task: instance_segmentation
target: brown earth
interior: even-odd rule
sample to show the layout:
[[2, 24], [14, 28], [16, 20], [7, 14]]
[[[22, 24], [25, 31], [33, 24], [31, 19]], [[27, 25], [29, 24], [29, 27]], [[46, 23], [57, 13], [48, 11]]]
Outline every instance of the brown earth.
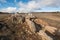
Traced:
[[[37, 33], [34, 33], [30, 31], [29, 27], [27, 26], [26, 22], [22, 22], [22, 20], [19, 22], [19, 18], [17, 17], [18, 20], [15, 20], [15, 21], [12, 20], [13, 19], [13, 17], [11, 17], [12, 14], [7, 14], [8, 13], [4, 14], [4, 13], [2, 13], [0, 14], [0, 24], [2, 26], [3, 29], [0, 29], [0, 40], [41, 40], [41, 37]], [[36, 16], [38, 18], [44, 21], [43, 22], [45, 21], [46, 22], [46, 25], [52, 26], [57, 28], [60, 29], [60, 13], [33, 13], [34, 16]], [[56, 35], [56, 36], [53, 36], [54, 40], [60, 40], [60, 36]], [[25, 17], [25, 14], [18, 14], [21, 15]], [[52, 35], [52, 34], [50, 34], [49, 32], [47, 32], [48, 35]], [[4, 27], [5, 25], [6, 27]], [[20, 18], [20, 19], [22, 19]], [[44, 23], [45, 24], [45, 23]], [[1, 28], [1, 27], [0, 27]], [[3, 27], [4, 27], [4, 28]], [[26, 30], [27, 29], [27, 30]], [[30, 32], [31, 32], [31, 33]], [[31, 34], [32, 33], [32, 34]], [[59, 38], [58, 38], [59, 37]]]

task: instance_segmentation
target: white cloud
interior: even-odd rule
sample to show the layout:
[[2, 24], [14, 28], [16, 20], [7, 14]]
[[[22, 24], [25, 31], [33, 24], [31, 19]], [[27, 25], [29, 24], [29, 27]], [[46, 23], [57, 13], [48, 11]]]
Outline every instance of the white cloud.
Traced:
[[[19, 8], [17, 10], [16, 7], [10, 7], [2, 9], [1, 11], [8, 12], [17, 12], [15, 11], [20, 12], [28, 12], [37, 11], [39, 8], [39, 10], [45, 7], [46, 7], [47, 10], [47, 7], [60, 7], [60, 0], [32, 0], [26, 3], [21, 2], [23, 1], [17, 2], [17, 0], [14, 0], [15, 4], [16, 2], [15, 6], [17, 4]], [[0, 0], [0, 2], [6, 1], [5, 2], [7, 1], [5, 0]]]
[[19, 4], [20, 7], [18, 11], [21, 12], [30, 12], [35, 10], [38, 9], [45, 7], [60, 7], [59, 4], [60, 6], [60, 0], [33, 0], [31, 1], [27, 2], [29, 3], [24, 3], [20, 1]]
[[7, 12], [11, 13], [16, 12], [16, 7], [7, 7], [9, 8], [4, 8], [1, 10], [0, 11], [3, 12]]
[[5, 0], [0, 0], [0, 2], [4, 3], [8, 2]]
[[58, 6], [60, 5], [60, 0], [33, 0], [36, 1], [41, 5], [39, 6], [51, 6], [49, 7], [55, 6], [53, 7]]
[[20, 8], [19, 8], [18, 12], [22, 12], [20, 11], [25, 12], [30, 12], [34, 10], [39, 8], [39, 7], [36, 1], [29, 1], [28, 3], [24, 3], [20, 2], [19, 3]]

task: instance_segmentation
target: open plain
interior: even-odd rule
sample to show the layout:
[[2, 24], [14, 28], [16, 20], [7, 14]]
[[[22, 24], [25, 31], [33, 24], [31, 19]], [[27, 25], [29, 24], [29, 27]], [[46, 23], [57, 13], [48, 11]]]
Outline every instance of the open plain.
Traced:
[[[2, 12], [0, 12], [0, 25], [1, 27], [0, 27], [0, 40], [60, 40], [60, 12], [31, 12], [32, 15], [35, 16], [36, 18], [31, 18], [28, 16], [28, 17], [26, 17], [29, 13], [18, 13], [18, 16], [15, 15], [14, 13], [2, 13]], [[35, 24], [35, 27], [34, 27], [34, 24]], [[36, 30], [35, 30], [35, 27], [36, 27]], [[41, 35], [41, 32], [43, 35]], [[42, 29], [40, 27], [42, 27]], [[45, 30], [44, 28], [46, 28]], [[39, 25], [42, 25], [42, 26]], [[5, 28], [6, 25], [6, 28]], [[34, 19], [32, 20], [32, 19]], [[45, 27], [43, 28], [43, 27]], [[33, 30], [31, 31], [31, 30]], [[40, 30], [42, 30], [40, 31]], [[46, 30], [48, 30], [46, 31]], [[47, 32], [47, 31], [49, 31]], [[13, 15], [13, 16], [12, 15]], [[15, 15], [15, 16], [14, 15]], [[25, 17], [26, 17], [26, 18]], [[28, 18], [28, 19], [27, 18]], [[33, 21], [34, 20], [34, 21]], [[38, 21], [39, 20], [39, 21]], [[31, 24], [32, 23], [32, 24]], [[4, 26], [3, 25], [4, 25]], [[2, 29], [1, 29], [2, 28]], [[40, 29], [39, 28], [40, 28]], [[52, 30], [51, 29], [52, 29]], [[56, 29], [56, 30], [55, 30]], [[59, 29], [59, 30], [58, 30]], [[36, 32], [35, 31], [36, 31]], [[59, 32], [58, 31], [59, 31]], [[46, 32], [46, 33], [45, 33]]]

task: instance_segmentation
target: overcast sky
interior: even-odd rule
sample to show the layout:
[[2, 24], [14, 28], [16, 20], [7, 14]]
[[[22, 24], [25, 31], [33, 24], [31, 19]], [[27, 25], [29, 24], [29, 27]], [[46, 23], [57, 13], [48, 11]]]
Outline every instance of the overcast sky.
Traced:
[[44, 11], [48, 12], [51, 11], [49, 12], [54, 11], [60, 11], [60, 0], [0, 0], [0, 11], [3, 12], [42, 12], [40, 11], [44, 12], [42, 11], [46, 12]]

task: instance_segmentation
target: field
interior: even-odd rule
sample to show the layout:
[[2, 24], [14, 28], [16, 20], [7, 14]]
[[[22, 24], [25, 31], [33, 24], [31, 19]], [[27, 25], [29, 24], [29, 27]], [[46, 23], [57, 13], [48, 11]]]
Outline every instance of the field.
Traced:
[[[47, 22], [49, 25], [60, 28], [60, 13], [54, 12], [50, 12], [52, 13], [46, 12], [47, 13], [41, 12], [43, 13], [35, 12], [37, 13], [32, 13], [34, 17], [35, 16]], [[5, 13], [6, 14], [2, 13], [4, 14], [0, 14], [0, 20], [1, 20], [10, 16], [11, 15], [13, 14], [9, 14]], [[25, 14], [24, 13], [22, 13], [18, 15], [22, 15], [25, 16]]]
[[[38, 32], [36, 33], [31, 32], [32, 34], [30, 34], [30, 32], [25, 32], [26, 27], [23, 27], [27, 25], [21, 22], [20, 24], [19, 21], [20, 20], [19, 17], [16, 17], [18, 20], [16, 21], [16, 23], [14, 21], [13, 22], [11, 21], [13, 17], [11, 17], [11, 15], [14, 15], [13, 13], [0, 13], [0, 26], [2, 21], [5, 21], [7, 23], [7, 25], [9, 25], [10, 28], [7, 27], [8, 29], [7, 29], [8, 31], [6, 31], [6, 33], [4, 32], [6, 29], [3, 28], [4, 29], [3, 32], [0, 31], [0, 39], [2, 40], [1, 38], [1, 35], [6, 35], [9, 34], [10, 36], [8, 36], [10, 38], [11, 35], [12, 40], [40, 40], [40, 36], [37, 35]], [[49, 26], [56, 27], [57, 29], [60, 29], [60, 13], [59, 12], [32, 12], [31, 14], [32, 14], [33, 16], [36, 16], [39, 19], [43, 20], [43, 23], [44, 21], [49, 24]], [[60, 36], [55, 36], [51, 38], [54, 38], [54, 40], [60, 40]], [[18, 13], [20, 15], [24, 16], [21, 18], [22, 19], [23, 17], [26, 17], [27, 13]], [[29, 28], [26, 29], [29, 31]], [[17, 39], [13, 39], [17, 37]], [[10, 39], [6, 39], [6, 40], [10, 40]], [[7, 18], [10, 18], [10, 19], [7, 19]], [[0, 30], [1, 30], [1, 27], [0, 27]], [[46, 33], [50, 35], [49, 33]], [[13, 33], [10, 32], [12, 31]], [[4, 38], [3, 36], [2, 38]], [[7, 20], [4, 19], [7, 19]], [[2, 39], [5, 40], [5, 39]], [[23, 21], [21, 20], [21, 21]], [[10, 29], [10, 28], [12, 28]], [[19, 29], [19, 28], [21, 28]], [[9, 30], [11, 30], [9, 31]], [[14, 33], [16, 33], [14, 34]], [[7, 20], [8, 20], [8, 21]], [[38, 21], [39, 22], [39, 21]], [[28, 22], [27, 23], [28, 23]], [[2, 23], [3, 24], [3, 23]], [[15, 24], [14, 24], [15, 23]], [[18, 23], [18, 24], [17, 23]], [[22, 24], [21, 24], [22, 23]], [[23, 29], [24, 28], [24, 29]], [[33, 28], [34, 29], [34, 28]], [[3, 34], [2, 34], [3, 33]], [[22, 34], [21, 34], [22, 33]], [[52, 34], [51, 34], [52, 35]], [[22, 35], [22, 36], [21, 36]], [[17, 36], [18, 36], [18, 37]], [[21, 37], [20, 36], [21, 36]], [[20, 38], [19, 37], [20, 37]], [[59, 38], [58, 37], [59, 37]], [[47, 40], [47, 39], [46, 40]]]
[[39, 13], [41, 14], [36, 13], [36, 15], [37, 17], [43, 19], [41, 20], [45, 20], [45, 21], [49, 23], [47, 24], [51, 24], [49, 25], [60, 28], [60, 13]]

